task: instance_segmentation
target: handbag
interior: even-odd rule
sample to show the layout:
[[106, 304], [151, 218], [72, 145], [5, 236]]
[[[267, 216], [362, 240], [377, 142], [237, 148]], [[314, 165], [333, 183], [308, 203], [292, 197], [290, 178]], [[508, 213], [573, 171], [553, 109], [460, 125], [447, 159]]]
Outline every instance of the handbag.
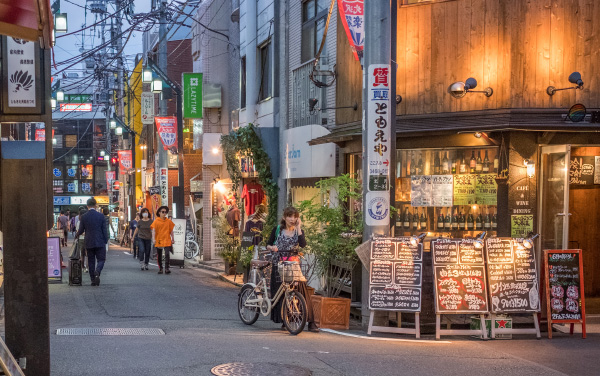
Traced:
[[74, 241], [69, 254], [69, 259], [74, 260], [79, 260], [81, 257], [81, 251], [79, 247], [79, 241]]

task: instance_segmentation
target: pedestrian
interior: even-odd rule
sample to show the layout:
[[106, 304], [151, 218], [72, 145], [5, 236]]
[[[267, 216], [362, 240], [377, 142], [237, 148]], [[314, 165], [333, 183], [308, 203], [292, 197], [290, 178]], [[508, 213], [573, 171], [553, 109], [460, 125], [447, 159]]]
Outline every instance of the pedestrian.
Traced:
[[[111, 232], [116, 239], [117, 233], [114, 228], [109, 215], [109, 209], [105, 206], [102, 210], [102, 214], [104, 215], [105, 221], [106, 231], [108, 235], [108, 239], [110, 239], [111, 238]], [[107, 242], [106, 247], [107, 252], [109, 248], [109, 243]]]
[[133, 258], [138, 258], [138, 244], [136, 236], [135, 238], [134, 236], [138, 223], [140, 219], [139, 214], [136, 214], [135, 219], [129, 222], [129, 237], [132, 245], [131, 246], [132, 248]]
[[[273, 252], [272, 260], [273, 264], [271, 275], [271, 299], [281, 286], [281, 281], [278, 269], [278, 263], [281, 261], [299, 261], [299, 248], [304, 248], [306, 245], [305, 234], [301, 227], [301, 221], [298, 210], [293, 207], [289, 207], [284, 210], [282, 219], [279, 225], [274, 228], [267, 243], [267, 249]], [[310, 331], [318, 332], [320, 330], [315, 323], [312, 305], [306, 282], [296, 281], [298, 290], [303, 296], [306, 302], [308, 329]], [[283, 323], [282, 316], [282, 300], [281, 298], [271, 311], [271, 320], [277, 323]], [[281, 329], [285, 329], [284, 324]]]
[[151, 226], [153, 222], [150, 216], [149, 208], [142, 208], [141, 213], [141, 218], [138, 222], [137, 227], [133, 235], [133, 237], [138, 239], [139, 254], [139, 258], [141, 270], [148, 270], [148, 265], [150, 258], [152, 243], [152, 233]]
[[173, 222], [169, 219], [167, 217], [169, 210], [167, 206], [160, 206], [157, 211], [157, 217], [153, 222], [151, 226], [153, 243], [156, 247], [158, 256], [157, 259], [159, 266], [159, 270], [158, 274], [163, 274], [163, 252], [165, 261], [164, 268], [164, 274], [171, 274], [169, 267], [170, 261], [170, 254], [174, 252], [172, 248], [173, 240], [173, 230], [175, 226]]
[[73, 238], [75, 237], [76, 229], [76, 220], [78, 216], [78, 214], [74, 214], [70, 219], [69, 229], [72, 234]]
[[56, 227], [58, 230], [62, 230], [63, 232], [63, 237], [61, 241], [62, 246], [67, 246], [68, 236], [68, 227], [69, 219], [66, 215], [64, 210], [62, 210], [57, 220]]
[[100, 276], [104, 266], [106, 258], [106, 245], [108, 241], [108, 236], [105, 217], [96, 210], [97, 201], [93, 198], [87, 200], [88, 212], [81, 216], [79, 228], [77, 234], [77, 238], [85, 232], [85, 247], [87, 252], [89, 273], [92, 281], [92, 286], [100, 286]]
[[[86, 262], [87, 256], [85, 245], [85, 235], [82, 233], [76, 241], [78, 242], [78, 246], [80, 253], [80, 258], [82, 270], [85, 272], [88, 272], [88, 268], [85, 266], [89, 263]], [[82, 205], [79, 209], [79, 214], [75, 218], [75, 229], [74, 238], [77, 231], [79, 231], [81, 218], [87, 211]]]

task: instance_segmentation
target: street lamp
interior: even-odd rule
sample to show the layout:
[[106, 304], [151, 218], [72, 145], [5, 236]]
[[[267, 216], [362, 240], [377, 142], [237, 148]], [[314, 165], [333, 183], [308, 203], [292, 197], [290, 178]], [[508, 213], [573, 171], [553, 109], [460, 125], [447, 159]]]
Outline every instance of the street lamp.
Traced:
[[122, 135], [123, 131], [123, 128], [120, 126], [115, 129], [115, 134], [118, 135]]
[[57, 100], [53, 98], [51, 98], [51, 108], [52, 110], [56, 109], [57, 105]]
[[104, 161], [108, 161], [109, 160], [109, 156], [108, 155], [104, 155]]
[[142, 71], [142, 82], [145, 83], [151, 83], [152, 81], [153, 75], [152, 70], [148, 68], [144, 68]]
[[159, 78], [157, 78], [152, 81], [152, 92], [155, 93], [159, 93], [163, 90], [162, 89], [163, 84], [161, 79]]
[[67, 27], [67, 14], [65, 13], [60, 13], [55, 15], [55, 29], [57, 33], [66, 33], [68, 28]]
[[117, 125], [115, 120], [110, 120], [109, 125], [110, 123], [110, 129], [115, 129]]
[[56, 99], [59, 103], [60, 102], [64, 101], [64, 91], [60, 90], [59, 89], [56, 93]]
[[100, 155], [104, 157], [106, 153], [104, 150], [101, 150], [100, 153]]

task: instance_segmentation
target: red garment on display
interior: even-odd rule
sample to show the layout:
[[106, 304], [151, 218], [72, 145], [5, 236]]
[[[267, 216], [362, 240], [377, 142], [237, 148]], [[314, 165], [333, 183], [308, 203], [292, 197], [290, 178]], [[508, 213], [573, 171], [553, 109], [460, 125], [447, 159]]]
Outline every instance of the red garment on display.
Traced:
[[244, 201], [246, 215], [250, 215], [254, 214], [256, 206], [262, 203], [265, 195], [261, 185], [256, 183], [249, 183], [244, 185], [242, 195], [241, 197]]

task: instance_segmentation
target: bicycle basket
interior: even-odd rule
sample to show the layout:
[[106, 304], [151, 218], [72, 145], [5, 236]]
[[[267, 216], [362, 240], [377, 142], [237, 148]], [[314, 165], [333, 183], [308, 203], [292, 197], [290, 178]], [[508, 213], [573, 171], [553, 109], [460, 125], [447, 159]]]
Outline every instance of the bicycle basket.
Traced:
[[278, 267], [278, 271], [282, 282], [285, 283], [291, 283], [297, 281], [302, 282], [306, 282], [306, 279], [303, 274], [299, 262], [293, 262], [285, 261], [279, 263]]

